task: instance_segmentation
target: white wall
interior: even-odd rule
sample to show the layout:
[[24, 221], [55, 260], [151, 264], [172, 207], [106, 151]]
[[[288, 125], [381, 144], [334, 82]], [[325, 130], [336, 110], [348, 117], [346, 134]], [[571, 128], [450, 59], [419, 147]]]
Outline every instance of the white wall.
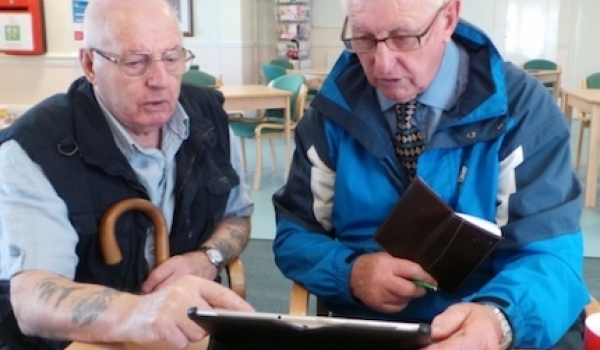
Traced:
[[[53, 94], [65, 91], [71, 82], [82, 74], [78, 59], [79, 42], [74, 40], [73, 30], [71, 0], [43, 0], [46, 25], [47, 54], [39, 56], [8, 56], [0, 53], [0, 102], [4, 105], [31, 105]], [[184, 38], [184, 45], [196, 53], [197, 57], [196, 62], [206, 71], [222, 77], [225, 84], [239, 84], [257, 80], [256, 63], [256, 44], [254, 24], [255, 0], [193, 0], [193, 8], [194, 36]]]
[[[600, 65], [597, 60], [600, 47], [597, 43], [596, 34], [600, 29], [595, 14], [600, 12], [600, 0], [463, 0], [463, 14], [466, 19], [486, 30], [507, 59], [519, 64], [530, 58], [540, 57], [558, 61], [564, 69], [563, 86], [575, 86], [580, 79], [593, 72], [600, 71]], [[194, 36], [184, 39], [185, 45], [197, 54], [196, 62], [206, 71], [222, 77], [225, 84], [254, 83], [259, 81], [259, 65], [275, 56], [275, 31], [274, 0], [193, 0]], [[78, 42], [73, 39], [71, 0], [44, 0], [47, 34], [48, 54], [36, 57], [12, 56], [0, 55], [0, 104], [31, 104], [54, 93], [64, 91], [72, 80], [81, 74], [77, 57]], [[311, 35], [311, 61], [315, 67], [327, 66], [342, 49], [339, 34], [342, 23], [337, 26], [313, 27]]]
[[558, 49], [559, 57], [564, 70], [567, 74], [563, 80], [564, 85], [570, 87], [576, 87], [580, 80], [593, 73], [600, 72], [600, 46], [598, 36], [600, 32], [600, 21], [598, 21], [598, 15], [600, 12], [600, 1], [596, 0], [568, 0], [568, 3], [563, 3], [561, 7], [561, 21], [564, 17], [564, 27], [561, 23], [560, 39]]
[[44, 98], [55, 93], [64, 91], [73, 79], [82, 74], [77, 61], [77, 44], [73, 37], [72, 20], [72, 13], [70, 7], [70, 1], [44, 0], [44, 5], [46, 28], [46, 39], [48, 54], [41, 56], [8, 56], [0, 54], [0, 103], [7, 104], [20, 104], [27, 105]]

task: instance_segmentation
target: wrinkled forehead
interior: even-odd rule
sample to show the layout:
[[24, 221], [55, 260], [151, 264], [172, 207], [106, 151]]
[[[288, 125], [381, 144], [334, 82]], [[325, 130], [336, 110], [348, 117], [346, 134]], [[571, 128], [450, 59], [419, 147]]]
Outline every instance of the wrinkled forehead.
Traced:
[[103, 29], [96, 32], [101, 38], [102, 43], [101, 47], [106, 50], [110, 50], [116, 53], [136, 51], [144, 52], [163, 51], [177, 46], [181, 47], [183, 40], [179, 24], [176, 19], [168, 12], [161, 8], [152, 7], [145, 9], [140, 9], [132, 11], [124, 6], [119, 8], [108, 11], [102, 14], [101, 20], [97, 21], [102, 23]]
[[432, 18], [437, 10], [446, 3], [446, 0], [345, 0], [348, 19], [348, 32], [351, 36], [354, 33], [367, 34], [388, 33], [392, 31], [402, 32], [410, 34], [422, 30], [424, 25]]
[[128, 14], [128, 16], [123, 18], [112, 18], [106, 23], [109, 27], [104, 36], [105, 43], [103, 47], [110, 47], [117, 52], [152, 52], [165, 51], [177, 47], [182, 47], [182, 38], [181, 31], [177, 22], [173, 22], [166, 16], [154, 16], [154, 21], [148, 21], [148, 17], [132, 14]]

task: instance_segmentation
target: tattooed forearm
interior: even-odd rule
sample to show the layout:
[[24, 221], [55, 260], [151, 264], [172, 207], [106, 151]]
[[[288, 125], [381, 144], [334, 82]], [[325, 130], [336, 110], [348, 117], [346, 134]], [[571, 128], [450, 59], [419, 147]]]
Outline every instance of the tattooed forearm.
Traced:
[[114, 290], [106, 288], [89, 294], [79, 299], [74, 305], [72, 321], [76, 324], [80, 324], [83, 326], [87, 326], [93, 323], [97, 319], [98, 315], [105, 311], [109, 307], [111, 303], [120, 293]]
[[57, 294], [59, 294], [55, 305], [55, 308], [59, 307], [62, 301], [70, 295], [75, 291], [81, 289], [80, 287], [65, 287], [59, 286], [54, 280], [48, 279], [40, 283], [38, 287], [40, 294], [39, 298], [48, 301], [52, 297]]
[[228, 217], [221, 222], [219, 226], [223, 233], [219, 234], [211, 240], [213, 245], [221, 251], [226, 261], [230, 261], [237, 257], [246, 246], [248, 244], [250, 233], [250, 218], [246, 217]]
[[113, 300], [120, 294], [118, 291], [107, 288], [94, 289], [89, 292], [80, 293], [74, 296], [74, 292], [84, 290], [84, 287], [69, 287], [60, 285], [57, 280], [51, 279], [46, 279], [37, 286], [39, 293], [39, 300], [49, 301], [56, 296], [56, 301], [54, 306], [57, 310], [65, 300], [71, 296], [73, 306], [72, 323], [87, 326], [94, 322], [100, 314], [108, 308]]

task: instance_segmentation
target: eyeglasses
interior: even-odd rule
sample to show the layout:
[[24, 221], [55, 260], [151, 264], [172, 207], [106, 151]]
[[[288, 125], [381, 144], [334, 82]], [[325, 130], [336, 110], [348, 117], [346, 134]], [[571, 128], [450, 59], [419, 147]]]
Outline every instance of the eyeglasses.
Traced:
[[380, 42], [384, 42], [390, 50], [400, 52], [414, 51], [422, 47], [422, 38], [426, 36], [435, 23], [441, 12], [446, 6], [446, 3], [438, 9], [429, 25], [425, 29], [422, 33], [415, 35], [394, 35], [381, 39], [365, 37], [357, 37], [345, 38], [345, 34], [347, 30], [348, 17], [345, 18], [344, 24], [342, 29], [341, 38], [347, 50], [357, 53], [368, 53], [374, 51]]
[[191, 51], [184, 48], [176, 49], [159, 53], [161, 58], [155, 58], [154, 54], [148, 53], [125, 53], [119, 56], [114, 56], [94, 48], [89, 50], [96, 53], [100, 56], [117, 65], [125, 76], [132, 77], [140, 77], [144, 76], [152, 65], [154, 61], [162, 61], [167, 72], [174, 76], [182, 75], [186, 69], [185, 63], [190, 61], [196, 57]]

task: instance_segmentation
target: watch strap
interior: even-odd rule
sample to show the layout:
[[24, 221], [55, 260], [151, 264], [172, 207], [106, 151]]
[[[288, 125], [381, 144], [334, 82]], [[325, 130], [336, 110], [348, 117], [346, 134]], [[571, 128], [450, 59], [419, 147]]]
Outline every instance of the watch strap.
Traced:
[[495, 304], [482, 302], [481, 304], [488, 307], [492, 309], [500, 323], [502, 334], [502, 338], [500, 342], [500, 349], [503, 350], [512, 349], [513, 341], [513, 333], [512, 328], [508, 319], [503, 311]]

